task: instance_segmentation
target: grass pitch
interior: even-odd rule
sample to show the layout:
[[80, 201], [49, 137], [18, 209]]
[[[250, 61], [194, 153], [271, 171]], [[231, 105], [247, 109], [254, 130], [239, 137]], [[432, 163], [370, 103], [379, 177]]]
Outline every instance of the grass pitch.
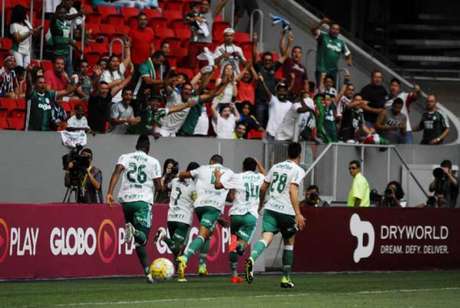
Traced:
[[150, 285], [146, 284], [142, 278], [125, 278], [28, 282], [0, 282], [0, 307], [201, 307], [232, 307], [236, 308], [249, 307], [373, 307], [460, 307], [460, 271], [437, 272], [358, 273], [354, 274], [315, 274], [295, 275], [293, 279], [297, 288], [289, 290], [279, 289], [280, 276], [257, 275], [253, 284], [231, 285], [228, 277], [190, 278], [188, 283], [179, 283], [171, 281]]

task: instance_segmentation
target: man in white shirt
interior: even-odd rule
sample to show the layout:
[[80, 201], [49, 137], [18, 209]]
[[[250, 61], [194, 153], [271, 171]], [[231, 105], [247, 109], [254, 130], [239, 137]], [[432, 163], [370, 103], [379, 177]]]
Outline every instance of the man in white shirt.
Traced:
[[231, 64], [234, 70], [235, 76], [238, 76], [240, 73], [240, 65], [245, 65], [247, 61], [244, 55], [243, 51], [241, 47], [237, 46], [233, 43], [235, 31], [231, 28], [224, 29], [224, 43], [217, 47], [214, 53], [215, 62], [220, 64], [221, 70], [222, 72], [227, 64]]
[[266, 92], [269, 99], [269, 118], [266, 131], [268, 140], [274, 140], [276, 134], [286, 115], [292, 107], [292, 103], [288, 99], [288, 87], [286, 83], [282, 82], [278, 83], [276, 87], [276, 95], [273, 95], [266, 84], [262, 76], [263, 75], [259, 75], [259, 80], [262, 84]]
[[[312, 104], [313, 100], [310, 98], [306, 98], [297, 103], [293, 103], [290, 109], [284, 117], [277, 131], [275, 136], [275, 140], [280, 141], [294, 141], [298, 140], [300, 126], [303, 125], [300, 115], [312, 110], [307, 106]], [[308, 101], [308, 103], [305, 102]]]
[[215, 133], [216, 131], [217, 138], [222, 139], [233, 139], [234, 135], [233, 136], [236, 125], [240, 118], [240, 115], [234, 103], [230, 103], [227, 107], [225, 104], [219, 113], [217, 109], [218, 108], [216, 103], [213, 103], [212, 109], [213, 115], [213, 122]]
[[215, 188], [215, 171], [218, 170], [222, 173], [222, 181], [225, 181], [234, 174], [231, 170], [223, 166], [223, 160], [222, 156], [216, 154], [211, 157], [209, 164], [191, 171], [182, 172], [178, 175], [180, 179], [194, 178], [196, 183], [197, 198], [194, 203], [195, 212], [200, 222], [199, 233], [197, 237], [190, 244], [185, 251], [183, 255], [177, 258], [178, 266], [178, 281], [186, 281], [185, 276], [185, 270], [190, 257], [200, 250], [206, 241], [211, 235], [219, 218], [224, 210], [228, 190], [224, 189], [219, 190]]
[[405, 144], [413, 144], [413, 135], [409, 112], [410, 105], [417, 100], [421, 90], [419, 86], [415, 85], [413, 92], [407, 92], [401, 91], [401, 83], [399, 79], [393, 78], [390, 83], [390, 94], [386, 103], [385, 102], [385, 107], [387, 108], [391, 107], [393, 103], [396, 98], [401, 98], [404, 104], [402, 108], [401, 113], [406, 116], [406, 122]]
[[126, 88], [122, 90], [122, 101], [118, 103], [112, 105], [111, 112], [111, 120], [113, 127], [112, 132], [118, 134], [126, 134], [129, 126], [135, 125], [139, 123], [141, 119], [134, 116], [134, 112], [131, 104], [133, 97], [133, 92], [130, 88]]
[[148, 257], [145, 247], [147, 243], [152, 221], [152, 209], [155, 192], [162, 189], [161, 180], [161, 167], [158, 160], [148, 155], [150, 148], [150, 143], [148, 135], [141, 135], [138, 139], [135, 152], [122, 155], [119, 159], [111, 178], [106, 199], [110, 207], [114, 202], [113, 193], [120, 177], [122, 177], [122, 182], [118, 196], [118, 200], [122, 206], [126, 223], [126, 242], [130, 242], [134, 239], [136, 246], [136, 252], [143, 269], [148, 283], [153, 283], [154, 281], [150, 273]]
[[[246, 261], [245, 267], [246, 279], [248, 283], [252, 283], [254, 278], [253, 271], [254, 262], [272, 242], [275, 234], [281, 232], [284, 241], [283, 264], [283, 276], [280, 284], [281, 288], [293, 288], [294, 284], [290, 277], [290, 273], [292, 266], [295, 235], [298, 230], [302, 230], [305, 226], [305, 220], [301, 213], [299, 206], [298, 191], [306, 172], [299, 166], [302, 149], [300, 143], [291, 143], [288, 148], [288, 160], [274, 165], [265, 178], [265, 181], [260, 190], [260, 208], [265, 207], [263, 216], [262, 237], [253, 247], [250, 257]], [[268, 199], [265, 202], [265, 193], [269, 191]]]
[[68, 120], [67, 121], [67, 126], [66, 130], [71, 131], [83, 131], [88, 132], [90, 129], [88, 122], [85, 116], [84, 115], [84, 111], [82, 106], [78, 104], [75, 108], [75, 115], [74, 115]]

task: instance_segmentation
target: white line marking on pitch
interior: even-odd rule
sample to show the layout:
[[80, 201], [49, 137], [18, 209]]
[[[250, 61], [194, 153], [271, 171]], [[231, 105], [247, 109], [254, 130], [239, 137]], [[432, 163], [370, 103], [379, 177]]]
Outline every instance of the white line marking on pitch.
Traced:
[[[225, 300], [231, 300], [236, 298], [234, 297], [205, 297], [201, 298], [179, 298], [161, 299], [153, 300], [131, 301], [96, 302], [71, 303], [54, 305], [57, 307], [67, 307], [90, 306], [117, 305], [135, 305], [159, 303], [164, 303], [204, 301]], [[368, 290], [352, 292], [339, 292], [336, 294], [351, 295], [366, 295], [379, 294], [402, 293], [413, 293], [424, 292], [443, 291], [460, 290], [460, 287], [449, 287], [445, 288], [436, 288], [414, 289], [403, 289], [381, 290]], [[323, 294], [318, 292], [311, 292], [309, 293], [281, 294], [269, 295], [271, 294], [250, 296], [246, 296], [246, 298], [266, 298], [289, 297], [298, 297], [316, 294]]]

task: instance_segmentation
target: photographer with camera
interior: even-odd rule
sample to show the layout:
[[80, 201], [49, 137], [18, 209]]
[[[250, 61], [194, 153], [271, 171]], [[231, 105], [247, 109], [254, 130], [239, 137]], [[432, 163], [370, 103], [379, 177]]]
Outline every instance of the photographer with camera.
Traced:
[[432, 193], [435, 200], [431, 200], [431, 202], [427, 202], [427, 205], [431, 207], [440, 207], [455, 208], [459, 192], [458, 179], [453, 175], [452, 166], [452, 162], [449, 160], [445, 160], [441, 162], [440, 168], [433, 169], [434, 180], [429, 187], [429, 191]]
[[319, 207], [326, 206], [326, 203], [323, 203], [321, 199], [319, 194], [320, 194], [318, 186], [314, 185], [310, 185], [305, 191], [304, 196], [305, 194], [305, 198], [304, 200], [300, 202], [300, 206], [303, 207]]
[[161, 203], [169, 202], [171, 190], [170, 185], [171, 181], [176, 177], [179, 172], [179, 166], [178, 162], [173, 159], [169, 158], [164, 163], [163, 170], [163, 174], [161, 179], [161, 183], [164, 190], [159, 192], [158, 193], [156, 197], [156, 202]]
[[375, 203], [377, 207], [392, 208], [398, 208], [405, 207], [406, 203], [403, 199], [405, 194], [400, 183], [396, 181], [391, 181], [393, 182], [388, 183], [383, 196], [378, 196]]
[[88, 148], [82, 149], [82, 146], [78, 146], [69, 153], [63, 156], [63, 167], [66, 172], [65, 177], [65, 186], [68, 188], [64, 198], [64, 202], [69, 202], [73, 191], [75, 194], [75, 201], [79, 203], [94, 204], [99, 203], [103, 203], [102, 188], [102, 171], [96, 167], [92, 165], [93, 157], [92, 151]]

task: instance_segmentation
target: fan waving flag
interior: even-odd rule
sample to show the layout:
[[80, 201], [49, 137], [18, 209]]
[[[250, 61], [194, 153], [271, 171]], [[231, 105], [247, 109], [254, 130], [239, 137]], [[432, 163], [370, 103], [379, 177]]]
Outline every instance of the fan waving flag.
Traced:
[[291, 31], [292, 29], [290, 25], [289, 21], [280, 16], [276, 16], [272, 14], [271, 15], [272, 21], [272, 25], [282, 24], [283, 31]]

